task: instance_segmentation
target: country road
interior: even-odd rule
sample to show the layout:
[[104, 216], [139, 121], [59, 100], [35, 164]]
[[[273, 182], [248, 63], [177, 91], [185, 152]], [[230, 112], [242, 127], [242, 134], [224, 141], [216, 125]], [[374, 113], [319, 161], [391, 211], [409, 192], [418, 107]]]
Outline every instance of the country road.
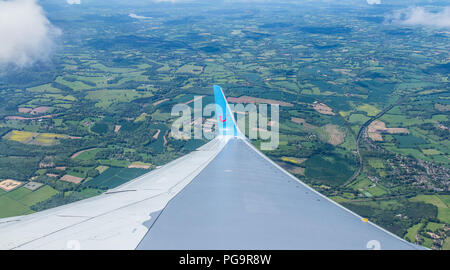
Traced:
[[354, 181], [360, 174], [362, 170], [363, 166], [363, 161], [362, 157], [360, 153], [359, 146], [360, 141], [366, 131], [368, 126], [375, 120], [379, 118], [385, 114], [387, 112], [400, 103], [405, 99], [411, 97], [409, 96], [403, 96], [399, 98], [395, 101], [395, 102], [385, 108], [376, 115], [371, 118], [363, 124], [359, 130], [359, 131], [356, 138], [356, 153], [358, 156], [359, 160], [359, 164], [358, 168], [352, 176], [345, 182], [343, 186], [346, 186]]

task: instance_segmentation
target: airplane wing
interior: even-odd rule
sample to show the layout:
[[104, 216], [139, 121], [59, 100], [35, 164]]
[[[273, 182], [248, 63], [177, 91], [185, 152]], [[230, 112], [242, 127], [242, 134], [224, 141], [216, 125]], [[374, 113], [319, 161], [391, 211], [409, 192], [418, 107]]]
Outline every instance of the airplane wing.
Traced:
[[287, 172], [251, 145], [238, 129], [221, 88], [214, 86], [216, 105], [222, 113], [217, 115], [219, 126], [218, 136], [198, 149], [153, 171], [95, 197], [25, 216], [0, 219], [0, 249], [422, 249], [422, 247], [409, 243], [345, 208], [314, 190]]

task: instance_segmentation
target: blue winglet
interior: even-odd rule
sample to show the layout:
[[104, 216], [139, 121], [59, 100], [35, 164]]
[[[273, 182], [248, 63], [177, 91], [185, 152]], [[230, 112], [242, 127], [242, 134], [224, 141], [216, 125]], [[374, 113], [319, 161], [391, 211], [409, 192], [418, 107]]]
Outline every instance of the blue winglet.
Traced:
[[214, 85], [214, 92], [216, 108], [216, 116], [219, 130], [218, 134], [226, 136], [242, 136], [236, 124], [233, 113], [232, 113], [220, 86]]

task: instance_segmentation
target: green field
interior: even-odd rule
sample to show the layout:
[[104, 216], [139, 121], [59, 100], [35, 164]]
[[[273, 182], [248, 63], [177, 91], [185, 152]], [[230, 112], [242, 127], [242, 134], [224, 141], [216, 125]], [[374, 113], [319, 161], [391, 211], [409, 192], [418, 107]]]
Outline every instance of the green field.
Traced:
[[26, 89], [32, 92], [38, 92], [53, 93], [57, 93], [62, 92], [61, 90], [56, 88], [52, 87], [50, 83], [48, 84], [41, 85], [39, 86], [33, 87]]
[[46, 185], [34, 191], [32, 191], [26, 188], [22, 187], [9, 192], [0, 192], [0, 218], [5, 217], [27, 214], [34, 212], [29, 207], [39, 202], [46, 200], [58, 192], [49, 186]]
[[352, 183], [351, 186], [353, 188], [356, 190], [362, 189], [367, 187], [373, 183], [366, 177], [367, 176], [361, 175], [357, 178], [357, 180]]
[[410, 199], [412, 201], [423, 201], [423, 202], [432, 204], [440, 208], [447, 208], [448, 206], [450, 195], [419, 195], [415, 197]]
[[84, 152], [75, 157], [76, 160], [94, 160], [97, 153], [103, 150], [102, 148], [98, 148], [94, 149], [87, 151]]
[[368, 104], [366, 104], [359, 106], [358, 109], [360, 111], [366, 112], [367, 116], [373, 116], [377, 115], [380, 111], [379, 109], [372, 105]]
[[450, 214], [449, 201], [450, 195], [420, 195], [410, 199], [412, 201], [416, 202], [420, 201], [435, 205], [438, 209], [438, 214], [437, 218], [443, 222], [447, 224], [450, 224]]
[[112, 167], [114, 168], [109, 168], [104, 172], [100, 175], [82, 185], [95, 188], [107, 189], [111, 189], [116, 187], [149, 171], [149, 170], [133, 168], [116, 168]]
[[426, 141], [421, 138], [410, 134], [406, 135], [399, 135], [395, 134], [393, 136], [397, 142], [399, 148], [414, 148], [419, 145], [427, 143]]
[[135, 99], [145, 97], [150, 97], [154, 95], [150, 92], [140, 92], [133, 90], [115, 90], [102, 90], [90, 91], [86, 97], [87, 99], [97, 101], [96, 106], [104, 109], [108, 108], [111, 104], [119, 102], [129, 102]]
[[433, 232], [439, 229], [443, 228], [444, 224], [432, 222], [431, 222], [427, 223], [427, 224], [425, 228], [427, 230], [429, 230]]
[[16, 189], [12, 191], [11, 191], [4, 195], [6, 197], [8, 197], [14, 200], [19, 201], [31, 193], [33, 192], [27, 188], [21, 187]]
[[443, 245], [443, 250], [450, 250], [450, 238], [446, 238]]
[[28, 206], [31, 206], [37, 203], [45, 200], [58, 193], [57, 192], [57, 191], [52, 188], [51, 187], [46, 185], [31, 193], [27, 195], [20, 200], [20, 202]]
[[333, 155], [331, 159], [318, 155], [308, 158], [304, 163], [305, 169], [305, 176], [311, 178], [315, 179], [320, 182], [331, 185], [336, 186], [343, 184], [353, 173], [353, 168], [349, 165], [348, 161], [337, 155]]
[[110, 160], [98, 160], [99, 164], [108, 166], [117, 167], [122, 167], [127, 168], [131, 163], [131, 162], [124, 160], [116, 160], [112, 159]]
[[351, 123], [362, 124], [369, 120], [369, 119], [371, 119], [366, 116], [362, 114], [351, 114], [349, 118], [349, 120]]
[[407, 233], [404, 238], [413, 243], [416, 242], [416, 236], [418, 233], [418, 232], [423, 225], [424, 224], [421, 223], [417, 224], [408, 229]]
[[448, 208], [438, 208], [438, 219], [447, 224], [450, 224], [450, 209]]
[[185, 73], [200, 74], [202, 72], [203, 68], [204, 67], [192, 65], [187, 64], [185, 65], [184, 65], [177, 70], [177, 72], [181, 73]]
[[382, 188], [380, 185], [376, 185], [378, 186], [372, 187], [366, 190], [373, 196], [381, 196], [386, 194], [387, 192], [385, 188]]
[[422, 152], [426, 155], [438, 155], [442, 154], [442, 153], [435, 149], [422, 149]]
[[22, 215], [32, 213], [33, 211], [31, 210], [25, 205], [7, 196], [0, 196], [0, 218]]
[[377, 169], [381, 169], [385, 168], [383, 161], [380, 159], [370, 158], [372, 159], [368, 159], [369, 165], [374, 168]]
[[89, 170], [93, 169], [93, 167], [74, 167], [67, 170], [66, 173], [73, 176], [84, 178], [86, 177]]

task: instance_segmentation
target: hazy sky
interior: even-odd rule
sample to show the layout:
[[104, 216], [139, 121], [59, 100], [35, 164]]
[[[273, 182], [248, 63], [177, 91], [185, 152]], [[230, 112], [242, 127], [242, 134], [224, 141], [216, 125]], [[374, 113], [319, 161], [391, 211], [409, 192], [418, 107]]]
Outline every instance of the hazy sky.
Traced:
[[[47, 18], [45, 13], [37, 0], [0, 0], [0, 67], [8, 65], [13, 65], [17, 67], [25, 67], [30, 65], [37, 61], [48, 59], [54, 47], [54, 40], [60, 35], [61, 31], [52, 25]], [[408, 8], [393, 10], [390, 14], [386, 14], [386, 17], [391, 23], [401, 25], [418, 25], [438, 27], [450, 27], [450, 6], [444, 8], [437, 12], [433, 12], [423, 7], [417, 6]], [[67, 7], [75, 4], [83, 6], [83, 0], [59, 0], [63, 3], [66, 3]], [[374, 7], [390, 0], [361, 0], [362, 3], [366, 2]], [[184, 2], [192, 0], [146, 0], [156, 2]], [[232, 2], [267, 1], [271, 0], [223, 0]], [[139, 14], [130, 13], [130, 16], [137, 19], [147, 19]]]

